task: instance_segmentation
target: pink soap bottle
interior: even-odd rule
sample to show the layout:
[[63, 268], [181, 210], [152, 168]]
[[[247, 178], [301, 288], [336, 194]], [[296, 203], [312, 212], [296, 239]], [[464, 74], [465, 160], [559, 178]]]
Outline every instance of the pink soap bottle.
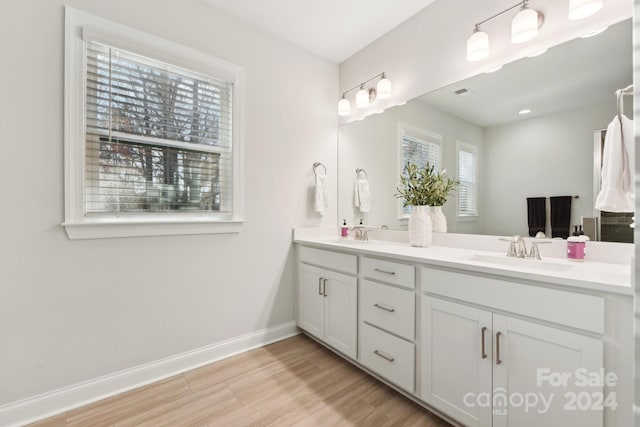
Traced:
[[567, 258], [572, 261], [584, 261], [585, 251], [586, 242], [584, 236], [572, 236], [567, 239]]
[[346, 222], [346, 219], [343, 219], [343, 225], [341, 228], [341, 237], [348, 237], [349, 231], [349, 229]]

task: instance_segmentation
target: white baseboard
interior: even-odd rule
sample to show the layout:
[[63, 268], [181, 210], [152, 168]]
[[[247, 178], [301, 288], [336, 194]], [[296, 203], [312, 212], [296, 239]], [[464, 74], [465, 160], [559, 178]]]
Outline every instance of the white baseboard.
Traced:
[[49, 392], [5, 405], [0, 407], [0, 426], [21, 426], [130, 390], [249, 350], [299, 334], [295, 322], [286, 323], [163, 359]]

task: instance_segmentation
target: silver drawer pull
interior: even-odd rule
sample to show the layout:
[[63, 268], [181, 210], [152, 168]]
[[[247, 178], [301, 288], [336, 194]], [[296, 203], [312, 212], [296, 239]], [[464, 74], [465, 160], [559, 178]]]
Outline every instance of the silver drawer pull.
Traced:
[[487, 327], [482, 327], [481, 330], [481, 356], [482, 360], [487, 358], [486, 349], [486, 339], [485, 335], [487, 330]]
[[383, 353], [375, 349], [373, 353], [382, 358], [390, 362], [392, 362], [395, 360], [394, 358]]
[[395, 310], [394, 308], [390, 308], [380, 305], [376, 303], [376, 304], [372, 305], [375, 307], [388, 312], [395, 312]]
[[374, 271], [390, 275], [394, 275], [397, 274], [393, 271], [388, 271], [377, 268], [375, 268]]

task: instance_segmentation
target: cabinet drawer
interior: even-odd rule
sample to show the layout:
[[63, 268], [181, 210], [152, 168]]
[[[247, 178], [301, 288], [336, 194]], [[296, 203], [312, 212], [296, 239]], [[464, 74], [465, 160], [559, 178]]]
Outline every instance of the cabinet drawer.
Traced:
[[424, 267], [421, 273], [421, 290], [429, 293], [530, 317], [601, 334], [604, 334], [604, 298], [598, 296], [588, 295], [486, 277], [440, 270]]
[[415, 352], [415, 345], [361, 322], [360, 333], [361, 341], [360, 362], [372, 371], [409, 392], [414, 392]]
[[413, 291], [401, 289], [363, 279], [360, 291], [361, 299], [360, 311], [362, 319], [367, 322], [412, 341], [415, 339], [415, 294]]
[[298, 246], [298, 256], [300, 262], [327, 268], [333, 270], [355, 275], [357, 274], [357, 256], [348, 254], [318, 249], [302, 246]]
[[415, 289], [415, 267], [411, 265], [365, 257], [363, 257], [361, 263], [362, 270], [364, 277], [389, 283], [413, 289]]

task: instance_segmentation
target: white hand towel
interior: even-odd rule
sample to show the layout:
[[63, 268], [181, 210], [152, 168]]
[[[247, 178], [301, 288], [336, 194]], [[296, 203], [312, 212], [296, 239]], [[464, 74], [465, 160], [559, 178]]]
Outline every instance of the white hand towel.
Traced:
[[601, 174], [601, 188], [596, 200], [595, 209], [611, 212], [634, 212], [635, 199], [633, 183], [634, 168], [634, 132], [633, 121], [624, 116], [619, 119], [617, 115], [607, 128], [603, 153], [603, 162]]
[[370, 212], [370, 187], [367, 179], [363, 178], [357, 178], [355, 185], [355, 192], [354, 203], [355, 207], [359, 208], [360, 212]]
[[314, 211], [322, 215], [327, 211], [328, 207], [328, 184], [326, 175], [315, 175], [315, 192], [314, 207]]

